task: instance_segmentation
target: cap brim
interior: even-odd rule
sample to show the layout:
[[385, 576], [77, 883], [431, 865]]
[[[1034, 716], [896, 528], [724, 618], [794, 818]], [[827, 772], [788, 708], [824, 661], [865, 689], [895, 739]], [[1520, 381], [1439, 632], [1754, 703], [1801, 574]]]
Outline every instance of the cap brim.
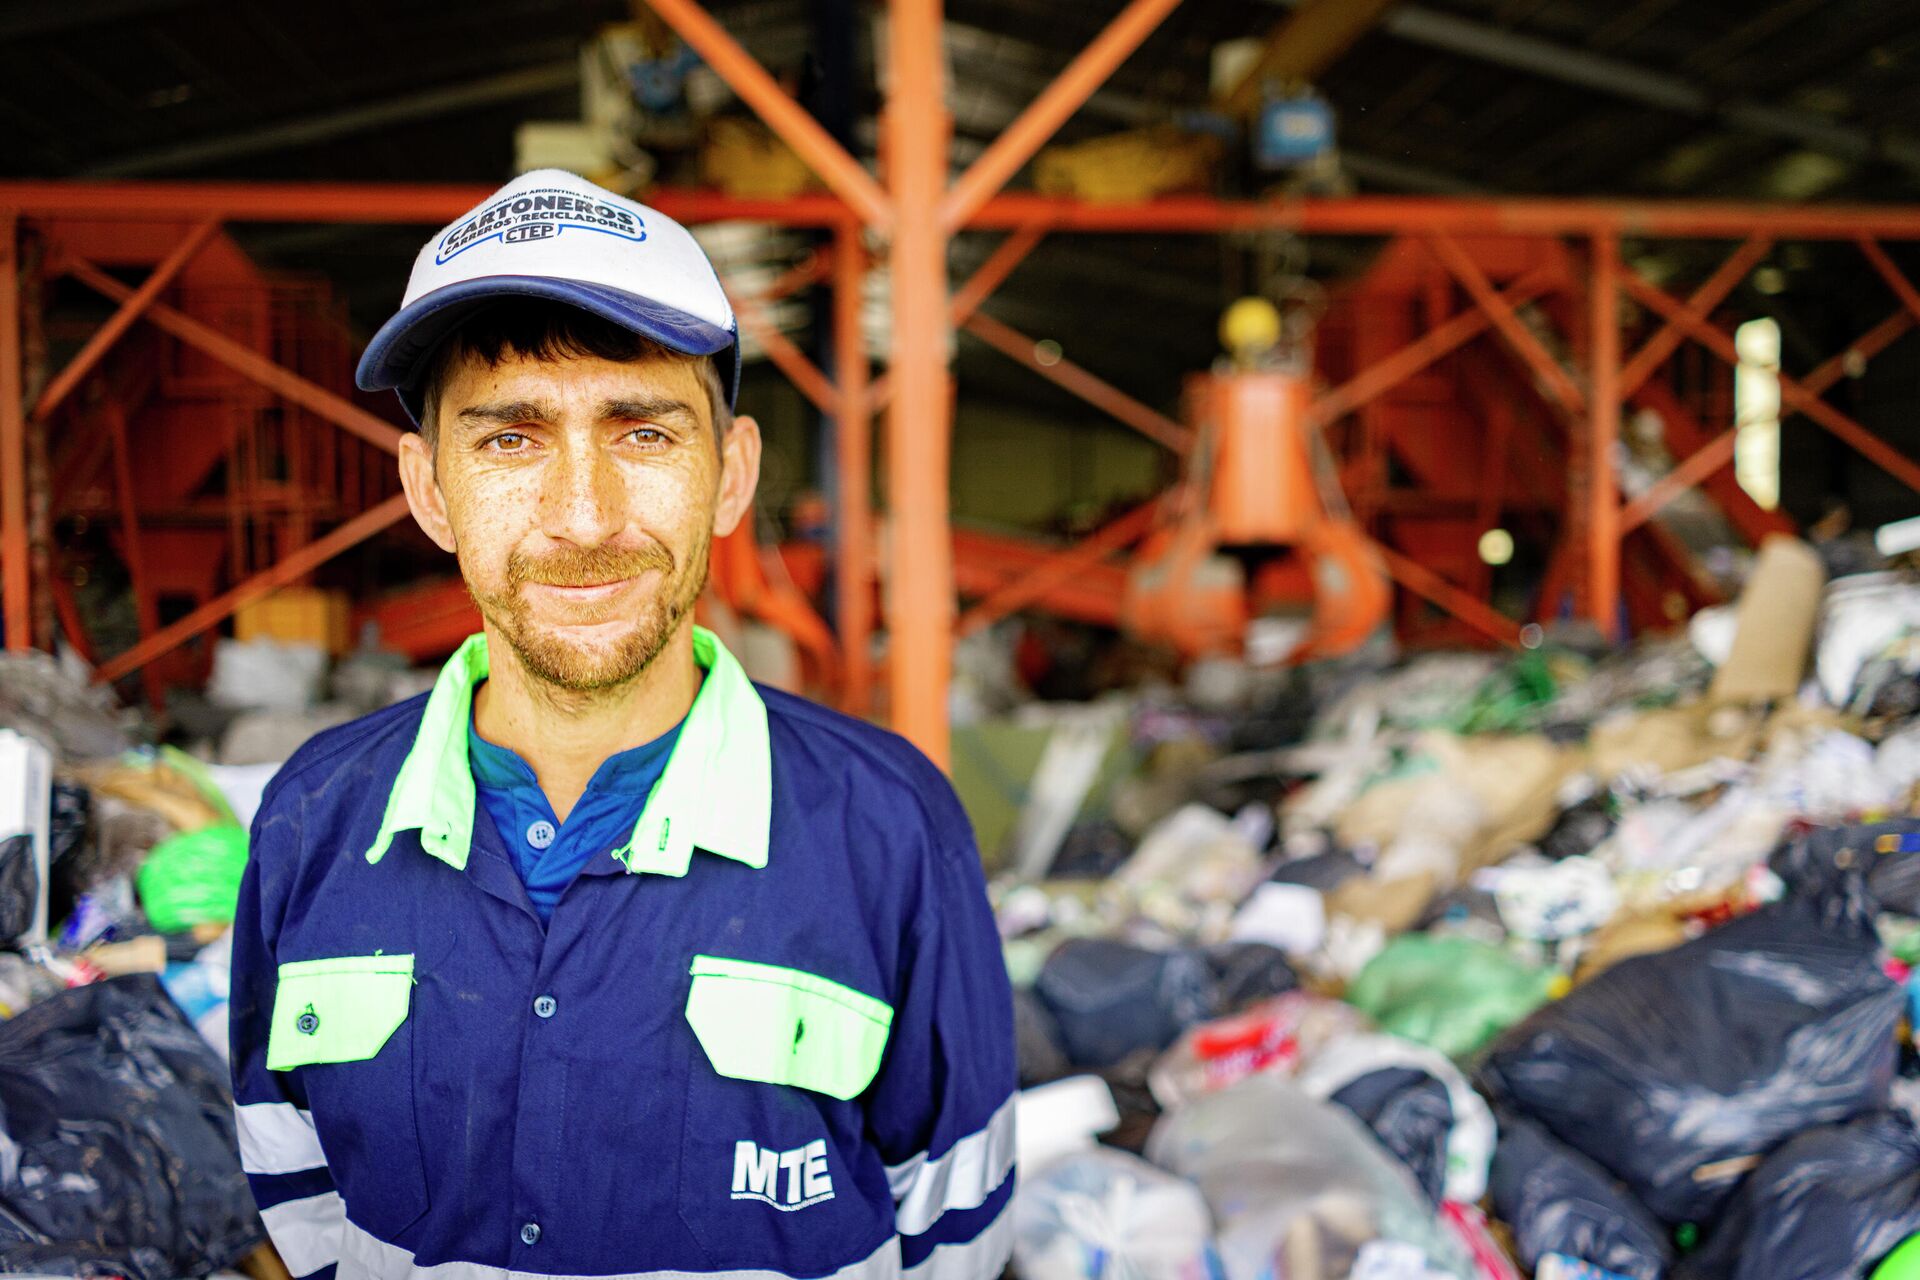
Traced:
[[488, 303], [506, 297], [530, 297], [572, 305], [689, 356], [715, 356], [731, 408], [738, 393], [739, 365], [738, 332], [706, 322], [685, 312], [618, 289], [575, 280], [521, 276], [488, 276], [448, 285], [424, 295], [395, 314], [376, 332], [357, 366], [356, 383], [363, 391], [394, 390], [417, 425], [421, 412], [422, 376], [431, 353], [469, 314]]

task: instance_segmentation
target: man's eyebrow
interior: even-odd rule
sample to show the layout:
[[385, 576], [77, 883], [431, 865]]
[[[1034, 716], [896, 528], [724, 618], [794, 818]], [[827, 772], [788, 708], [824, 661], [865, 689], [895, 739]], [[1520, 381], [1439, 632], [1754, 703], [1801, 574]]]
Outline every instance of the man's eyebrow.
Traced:
[[684, 401], [668, 396], [648, 396], [614, 398], [602, 402], [599, 408], [600, 420], [637, 421], [655, 421], [678, 417], [697, 422], [698, 416], [694, 409]]
[[552, 421], [552, 414], [549, 407], [532, 401], [506, 401], [469, 406], [460, 410], [455, 416], [464, 422], [479, 425], [512, 425], [520, 423]]

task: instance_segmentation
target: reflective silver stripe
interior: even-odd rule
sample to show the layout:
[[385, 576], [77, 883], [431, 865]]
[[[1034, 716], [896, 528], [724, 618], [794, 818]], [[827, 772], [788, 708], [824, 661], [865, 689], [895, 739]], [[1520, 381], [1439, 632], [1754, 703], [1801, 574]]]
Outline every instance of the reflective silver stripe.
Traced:
[[[707, 1271], [699, 1272], [665, 1270], [589, 1277], [563, 1276], [506, 1269], [459, 1261], [417, 1266], [411, 1252], [379, 1240], [349, 1221], [346, 1225], [336, 1280], [791, 1280], [784, 1273], [768, 1270]], [[893, 1236], [868, 1258], [843, 1268], [822, 1280], [900, 1280], [899, 1239]]]
[[903, 1235], [923, 1234], [945, 1212], [978, 1208], [1003, 1183], [1013, 1166], [1015, 1155], [1015, 1098], [1009, 1097], [984, 1128], [959, 1140], [939, 1157], [931, 1160], [923, 1153], [886, 1170], [896, 1206], [896, 1229]]
[[235, 1111], [242, 1167], [246, 1173], [271, 1175], [291, 1173], [324, 1167], [326, 1163], [310, 1114], [289, 1103], [256, 1103], [236, 1106]]
[[296, 1277], [310, 1275], [340, 1258], [342, 1230], [346, 1223], [343, 1201], [336, 1191], [321, 1195], [285, 1202], [262, 1211], [261, 1215], [274, 1245], [290, 1272]]
[[989, 1228], [965, 1244], [942, 1244], [926, 1259], [902, 1272], [902, 1280], [997, 1280], [1004, 1270], [1011, 1255], [1013, 1235], [1012, 1213], [1004, 1208]]

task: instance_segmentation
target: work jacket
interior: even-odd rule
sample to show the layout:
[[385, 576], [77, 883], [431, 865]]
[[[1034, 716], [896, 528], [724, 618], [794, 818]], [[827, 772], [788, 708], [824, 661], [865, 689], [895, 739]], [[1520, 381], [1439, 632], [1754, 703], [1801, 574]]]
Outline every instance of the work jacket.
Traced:
[[257, 817], [233, 935], [232, 1058], [242, 1160], [272, 1238], [295, 1276], [508, 1280], [512, 1277], [688, 1277], [994, 1280], [1009, 1253], [1015, 1073], [1009, 988], [968, 823], [943, 775], [901, 738], [751, 682], [715, 636], [696, 628], [694, 652], [706, 675], [671, 756], [627, 843], [594, 856], [564, 892], [544, 930], [485, 806], [477, 806], [466, 746], [473, 688], [486, 676], [486, 642], [476, 635], [445, 665], [431, 693], [315, 737], [274, 778]]

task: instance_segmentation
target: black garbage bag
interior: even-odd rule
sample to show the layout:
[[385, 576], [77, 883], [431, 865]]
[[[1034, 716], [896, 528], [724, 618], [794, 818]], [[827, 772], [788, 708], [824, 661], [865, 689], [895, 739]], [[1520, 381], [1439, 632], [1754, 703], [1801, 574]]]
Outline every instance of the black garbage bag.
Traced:
[[1024, 1088], [1061, 1078], [1070, 1072], [1071, 1066], [1060, 1043], [1058, 1031], [1051, 1014], [1029, 990], [1015, 988], [1013, 999], [1017, 1067], [1019, 1083]]
[[1783, 844], [1770, 859], [1770, 867], [1796, 896], [1821, 898], [1831, 904], [1835, 911], [1869, 916], [1885, 911], [1920, 917], [1920, 820], [1902, 819], [1881, 823], [1812, 829]]
[[1057, 948], [1043, 965], [1033, 992], [1053, 1017], [1069, 1059], [1076, 1068], [1110, 1067], [1137, 1051], [1164, 1049], [1188, 1026], [1217, 1015], [1217, 983], [1204, 955], [1193, 949], [1152, 950], [1113, 940], [1073, 938]]
[[1514, 1027], [1494, 1045], [1480, 1073], [1480, 1084], [1498, 1103], [1526, 1115], [1621, 1179], [1654, 1213], [1669, 1224], [1712, 1222], [1752, 1163], [1801, 1130], [1885, 1107], [1898, 1056], [1894, 1033], [1904, 1002], [1903, 991], [1880, 972], [1872, 925], [1819, 897], [1784, 900], [1670, 951], [1625, 960]]
[[1743, 1184], [1702, 1249], [1684, 1261], [1677, 1280], [1815, 1280], [1866, 1275], [1899, 1244], [1920, 1231], [1920, 1136], [1905, 1114], [1885, 1110], [1861, 1117], [1850, 1123], [1807, 1130], [1777, 1149]]
[[1109, 819], [1076, 821], [1067, 831], [1047, 873], [1048, 879], [1069, 880], [1104, 880], [1118, 870], [1134, 852], [1138, 843]]
[[0, 1124], [10, 1145], [0, 1156], [0, 1273], [121, 1274], [132, 1280], [168, 1280], [226, 1268], [267, 1238], [239, 1163], [227, 1069], [150, 975], [133, 975], [67, 991], [0, 1024]]
[[10, 942], [28, 931], [33, 926], [41, 882], [33, 851], [33, 840], [31, 834], [19, 834], [0, 841], [0, 943]]
[[1262, 942], [1222, 943], [1205, 949], [1204, 955], [1215, 984], [1213, 1006], [1220, 1015], [1234, 1013], [1250, 1005], [1294, 989], [1298, 984], [1297, 976], [1279, 949]]
[[1616, 824], [1611, 795], [1602, 789], [1564, 810], [1551, 828], [1537, 843], [1542, 855], [1557, 861], [1570, 857], [1588, 855], [1611, 834]]
[[1413, 1067], [1389, 1067], [1363, 1074], [1332, 1094], [1328, 1100], [1349, 1110], [1371, 1130], [1384, 1148], [1406, 1167], [1430, 1202], [1437, 1207], [1444, 1197], [1449, 1139], [1454, 1123], [1454, 1113], [1445, 1083]]
[[1521, 1262], [1531, 1270], [1548, 1254], [1556, 1253], [1581, 1260], [1629, 1280], [1662, 1280], [1673, 1259], [1666, 1229], [1627, 1190], [1593, 1162], [1558, 1141], [1535, 1123], [1513, 1115], [1499, 1116], [1499, 1140], [1490, 1169], [1490, 1189], [1497, 1216], [1511, 1227]]

